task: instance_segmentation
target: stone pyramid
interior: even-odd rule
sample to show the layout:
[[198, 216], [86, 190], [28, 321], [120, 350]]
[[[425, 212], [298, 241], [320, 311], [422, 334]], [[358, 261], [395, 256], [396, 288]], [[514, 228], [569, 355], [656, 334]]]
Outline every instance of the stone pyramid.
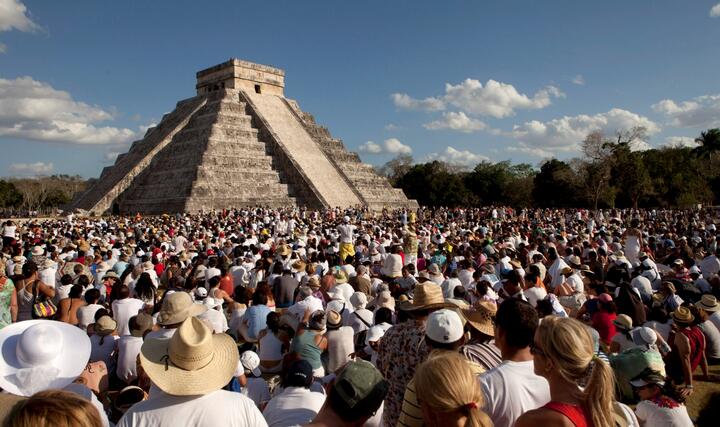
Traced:
[[273, 207], [302, 206], [311, 208], [344, 207], [364, 205], [376, 210], [401, 207], [416, 208], [418, 203], [408, 199], [401, 190], [392, 188], [386, 179], [376, 174], [372, 166], [362, 163], [358, 155], [347, 151], [341, 141], [334, 138], [294, 101], [284, 97], [284, 72], [280, 69], [233, 59], [197, 73], [197, 96], [179, 102], [173, 112], [165, 115], [157, 126], [148, 130], [143, 139], [133, 143], [128, 153], [118, 156], [114, 165], [105, 168], [96, 183], [74, 201], [71, 207], [96, 213], [158, 214], [242, 207], [265, 206]]

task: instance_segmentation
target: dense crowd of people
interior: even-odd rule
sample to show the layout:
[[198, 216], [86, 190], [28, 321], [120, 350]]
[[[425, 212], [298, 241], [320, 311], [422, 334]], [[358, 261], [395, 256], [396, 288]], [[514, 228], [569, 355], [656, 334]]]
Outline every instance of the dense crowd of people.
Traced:
[[247, 209], [145, 217], [75, 217], [3, 222], [0, 264], [0, 420], [7, 426], [362, 426], [669, 426], [714, 425], [720, 388], [693, 420], [685, 404], [695, 397], [697, 380], [716, 382], [708, 366], [720, 364], [720, 213], [716, 210], [575, 210], [490, 208], [375, 211], [364, 210]]

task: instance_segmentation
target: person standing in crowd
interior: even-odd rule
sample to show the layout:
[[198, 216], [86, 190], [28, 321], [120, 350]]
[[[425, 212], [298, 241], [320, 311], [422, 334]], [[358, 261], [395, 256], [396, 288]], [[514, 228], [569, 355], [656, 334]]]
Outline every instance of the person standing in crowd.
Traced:
[[402, 304], [399, 308], [409, 315], [409, 319], [390, 328], [384, 335], [380, 343], [378, 354], [378, 367], [383, 376], [388, 382], [389, 388], [384, 405], [383, 420], [386, 425], [396, 425], [401, 410], [401, 406], [407, 383], [411, 380], [418, 365], [427, 358], [429, 351], [423, 342], [425, 335], [427, 318], [433, 311], [451, 306], [444, 301], [440, 286], [426, 283], [416, 285], [413, 301]]
[[531, 346], [535, 373], [549, 381], [551, 400], [538, 408], [526, 412], [517, 419], [515, 426], [520, 427], [548, 425], [569, 425], [568, 422], [577, 427], [596, 426], [614, 426], [614, 379], [611, 367], [594, 355], [592, 338], [586, 327], [576, 319], [548, 316], [540, 323]]
[[294, 425], [303, 425], [310, 422], [318, 413], [324, 404], [326, 397], [323, 393], [312, 391], [310, 387], [314, 380], [312, 366], [305, 360], [296, 360], [290, 364], [284, 377], [282, 384], [283, 390], [272, 398], [264, 408], [263, 413], [269, 427], [282, 427]]
[[147, 339], [141, 347], [140, 358], [143, 369], [160, 392], [146, 400], [132, 406], [118, 422], [117, 427], [175, 427], [180, 422], [185, 425], [213, 427], [223, 425], [262, 427], [268, 425], [252, 401], [241, 394], [221, 389], [231, 380], [239, 362], [239, 355], [234, 341], [228, 334], [213, 334], [211, 330], [195, 317], [188, 317], [180, 326], [172, 338], [164, 340]]
[[327, 397], [324, 404], [315, 418], [305, 427], [352, 427], [364, 425], [380, 408], [388, 391], [388, 383], [374, 366], [366, 361], [361, 360], [349, 362], [342, 368], [328, 386]]
[[694, 325], [695, 318], [687, 307], [680, 307], [671, 314], [674, 324], [669, 343], [672, 349], [667, 367], [667, 373], [674, 383], [683, 386], [683, 394], [688, 397], [694, 390], [693, 373], [699, 365], [706, 379], [708, 375], [708, 367], [705, 352], [705, 338], [700, 328]]
[[420, 364], [415, 374], [415, 383], [424, 425], [430, 427], [457, 426], [490, 427], [494, 424], [482, 410], [483, 404], [483, 393], [474, 373], [467, 360], [455, 352], [444, 352]]
[[484, 410], [496, 425], [512, 426], [521, 415], [530, 410], [538, 408], [550, 401], [550, 390], [547, 379], [535, 372], [533, 357], [530, 349], [538, 322], [538, 315], [529, 303], [511, 297], [500, 305], [496, 314], [495, 342], [500, 349], [503, 361], [499, 366], [481, 375], [480, 380], [485, 398]]

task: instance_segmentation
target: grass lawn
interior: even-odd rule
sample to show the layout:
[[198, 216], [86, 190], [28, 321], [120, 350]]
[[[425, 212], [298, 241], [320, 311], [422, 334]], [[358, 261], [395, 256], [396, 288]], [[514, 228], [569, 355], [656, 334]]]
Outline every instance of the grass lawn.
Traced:
[[[695, 392], [687, 399], [686, 404], [690, 416], [694, 421], [699, 414], [700, 410], [705, 406], [712, 393], [720, 392], [720, 365], [718, 365], [709, 367], [710, 382], [700, 380], [701, 374], [700, 368], [696, 371], [693, 384]], [[720, 425], [720, 419], [717, 424]]]

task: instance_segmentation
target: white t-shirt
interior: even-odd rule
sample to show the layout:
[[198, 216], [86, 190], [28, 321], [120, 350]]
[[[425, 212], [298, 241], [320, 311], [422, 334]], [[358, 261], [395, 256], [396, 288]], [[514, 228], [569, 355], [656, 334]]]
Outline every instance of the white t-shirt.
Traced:
[[244, 396], [246, 396], [254, 402], [256, 406], [258, 406], [265, 402], [269, 401], [271, 397], [268, 384], [263, 378], [250, 377], [248, 377], [246, 386], [242, 387], [241, 392]]
[[135, 298], [127, 298], [125, 299], [120, 299], [113, 301], [112, 308], [113, 316], [117, 323], [117, 331], [119, 336], [130, 335], [130, 332], [128, 322], [130, 318], [136, 315], [144, 308], [145, 304], [143, 301]]
[[226, 316], [221, 312], [215, 309], [208, 309], [207, 311], [197, 316], [200, 319], [206, 319], [212, 324], [214, 333], [223, 333], [228, 330], [228, 324]]
[[543, 288], [534, 286], [523, 291], [523, 293], [528, 302], [534, 307], [536, 307], [539, 300], [543, 300], [547, 295], [547, 291]]
[[649, 279], [643, 276], [638, 276], [633, 278], [631, 282], [631, 287], [638, 290], [642, 296], [651, 297], [653, 293], [652, 285]]
[[643, 400], [636, 405], [635, 413], [639, 419], [643, 421], [643, 425], [648, 426], [661, 426], [684, 427], [692, 427], [693, 424], [688, 414], [687, 409], [684, 405], [680, 405], [674, 408], [670, 408], [662, 407], [648, 400]]
[[128, 383], [137, 378], [137, 368], [136, 363], [138, 354], [143, 343], [143, 338], [128, 335], [126, 336], [122, 336], [118, 341], [118, 351], [117, 374], [118, 378]]
[[486, 401], [484, 410], [496, 426], [512, 426], [522, 413], [541, 407], [550, 401], [550, 395], [549, 384], [545, 378], [535, 375], [533, 361], [517, 362], [506, 360], [495, 368], [480, 375], [480, 381]]
[[99, 309], [104, 308], [101, 304], [90, 304], [88, 305], [82, 306], [77, 309], [78, 326], [83, 329], [87, 329], [88, 325], [94, 323], [94, 317], [96, 313]]
[[202, 396], [174, 396], [161, 392], [151, 394], [150, 398], [131, 407], [119, 421], [116, 427], [175, 427], [179, 424], [197, 427], [214, 427], [218, 426], [237, 427], [265, 427], [267, 423], [260, 412], [251, 400], [241, 394], [224, 390], [218, 390]]
[[310, 422], [317, 414], [325, 401], [325, 395], [300, 387], [288, 387], [279, 394], [272, 398], [264, 409], [263, 414], [267, 422], [269, 427], [281, 427], [295, 425], [304, 425]]
[[120, 337], [113, 335], [105, 336], [100, 344], [101, 338], [98, 334], [90, 336], [91, 348], [90, 362], [100, 361], [104, 361], [109, 371], [111, 371], [113, 367], [112, 359], [113, 353], [116, 347], [116, 340]]

